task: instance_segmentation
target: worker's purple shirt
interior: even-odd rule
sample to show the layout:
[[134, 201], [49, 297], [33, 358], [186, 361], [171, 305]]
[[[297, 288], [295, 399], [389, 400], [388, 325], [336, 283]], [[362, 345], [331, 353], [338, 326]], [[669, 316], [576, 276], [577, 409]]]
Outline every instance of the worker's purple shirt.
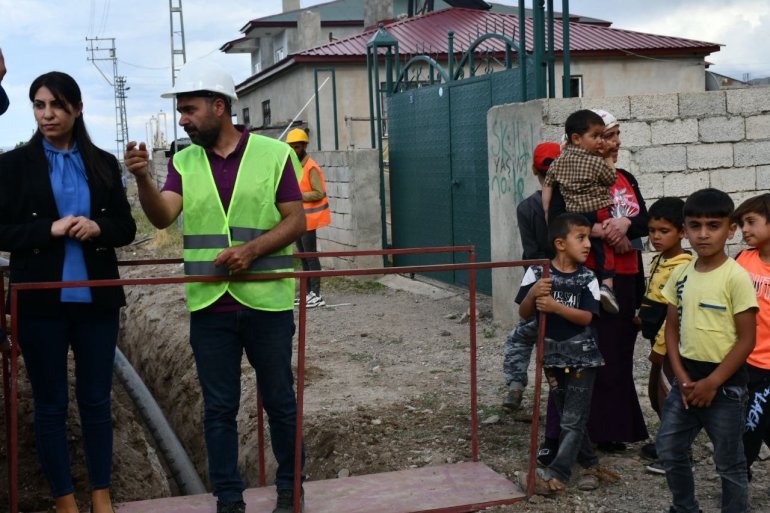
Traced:
[[[227, 211], [231, 200], [237, 174], [246, 145], [249, 133], [243, 125], [235, 125], [242, 134], [237, 146], [231, 154], [223, 158], [213, 152], [206, 151], [212, 172], [223, 207]], [[302, 197], [291, 159], [287, 160], [276, 194], [276, 203], [295, 201], [301, 201]], [[171, 191], [183, 196], [181, 177], [173, 164], [173, 159], [169, 159], [167, 178], [162, 190]]]
[[[236, 147], [231, 154], [224, 158], [208, 150], [206, 152], [218, 192], [225, 211], [229, 208], [239, 167], [244, 153], [249, 133], [243, 125], [236, 125], [236, 129], [241, 131], [241, 137]], [[302, 196], [292, 163], [292, 159], [287, 159], [276, 193], [276, 203], [282, 203], [302, 200]], [[230, 295], [226, 293], [212, 305], [201, 311], [207, 312], [218, 313], [235, 311], [247, 309]], [[182, 179], [173, 164], [173, 159], [169, 159], [167, 178], [162, 190], [174, 192], [182, 196]]]

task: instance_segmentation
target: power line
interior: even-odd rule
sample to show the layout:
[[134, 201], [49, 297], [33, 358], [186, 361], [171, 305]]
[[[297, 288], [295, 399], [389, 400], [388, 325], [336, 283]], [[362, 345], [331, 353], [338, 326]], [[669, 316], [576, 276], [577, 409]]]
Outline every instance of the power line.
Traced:
[[156, 67], [152, 67], [136, 64], [131, 63], [126, 61], [122, 59], [118, 59], [118, 61], [129, 66], [131, 66], [137, 68], [149, 70], [166, 70], [170, 69], [170, 66]]
[[[86, 58], [92, 62], [99, 72], [104, 78], [113, 88], [114, 92], [116, 115], [116, 132], [117, 154], [120, 160], [125, 152], [125, 146], [128, 139], [128, 131], [125, 99], [126, 101], [126, 92], [129, 88], [126, 85], [126, 77], [118, 75], [118, 60], [116, 55], [115, 38], [89, 38], [85, 38], [89, 45], [85, 50], [91, 54]], [[98, 66], [95, 61], [111, 61], [113, 65], [113, 79], [112, 84]], [[98, 46], [99, 42], [109, 42], [109, 47], [102, 47]]]

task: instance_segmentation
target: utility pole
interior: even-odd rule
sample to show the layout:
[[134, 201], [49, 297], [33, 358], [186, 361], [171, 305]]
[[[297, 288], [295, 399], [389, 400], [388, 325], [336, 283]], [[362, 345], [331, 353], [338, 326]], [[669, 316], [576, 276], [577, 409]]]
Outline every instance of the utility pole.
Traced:
[[[176, 77], [179, 70], [186, 61], [185, 37], [184, 30], [182, 4], [182, 0], [169, 0], [170, 26], [171, 64], [172, 86], [175, 85]], [[177, 151], [177, 137], [176, 98], [173, 98], [172, 115], [174, 135], [172, 151]]]
[[[115, 42], [115, 38], [89, 38], [85, 38], [89, 45], [86, 50], [90, 55], [86, 58], [92, 62], [108, 84], [113, 87], [114, 93], [114, 99], [116, 114], [116, 130], [117, 156], [118, 160], [122, 162], [125, 151], [125, 146], [128, 139], [128, 131], [126, 109], [126, 91], [130, 89], [126, 84], [126, 77], [118, 75], [118, 69]], [[112, 83], [96, 64], [96, 61], [112, 61], [113, 67], [113, 72]], [[110, 45], [103, 47], [98, 46], [101, 41]]]

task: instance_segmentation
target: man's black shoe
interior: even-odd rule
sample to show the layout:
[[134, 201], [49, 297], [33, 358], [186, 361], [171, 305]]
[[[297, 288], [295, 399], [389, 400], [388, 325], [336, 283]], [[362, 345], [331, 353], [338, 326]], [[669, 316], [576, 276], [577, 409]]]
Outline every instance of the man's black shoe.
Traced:
[[217, 513], [245, 513], [245, 504], [243, 501], [233, 502], [223, 502], [217, 501]]
[[[294, 497], [293, 493], [293, 489], [277, 489], [277, 498], [276, 507], [272, 513], [294, 513], [293, 502]], [[304, 509], [304, 489], [301, 490], [300, 509], [301, 513]]]

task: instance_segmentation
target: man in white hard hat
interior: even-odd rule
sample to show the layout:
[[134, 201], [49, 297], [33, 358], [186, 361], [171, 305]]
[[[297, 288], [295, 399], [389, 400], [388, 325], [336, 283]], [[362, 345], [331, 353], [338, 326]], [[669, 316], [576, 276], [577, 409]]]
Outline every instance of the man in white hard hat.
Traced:
[[[125, 157], [126, 168], [136, 177], [141, 205], [149, 220], [158, 228], [168, 227], [184, 209], [184, 266], [186, 275], [221, 276], [293, 271], [292, 244], [305, 230], [305, 216], [297, 178], [298, 164], [291, 148], [283, 142], [253, 134], [231, 121], [231, 101], [237, 99], [232, 77], [217, 65], [195, 60], [181, 68], [174, 88], [162, 97], [176, 97], [181, 124], [194, 144], [175, 154], [169, 162], [167, 182], [159, 192], [149, 174], [149, 156], [144, 143], [129, 142]], [[187, 306], [190, 311], [190, 338], [204, 400], [204, 432], [208, 451], [209, 473], [219, 513], [244, 513], [244, 484], [238, 469], [238, 436], [236, 419], [240, 401], [241, 358], [244, 351], [258, 378], [259, 389], [269, 420], [272, 446], [278, 465], [276, 476], [277, 504], [274, 513], [292, 513], [297, 408], [291, 367], [292, 339], [295, 329], [293, 314], [294, 279], [197, 283], [186, 283]]]
[[[306, 220], [306, 230], [296, 242], [297, 248], [302, 253], [317, 253], [317, 241], [316, 230], [331, 223], [331, 214], [326, 189], [325, 177], [320, 167], [306, 152], [309, 141], [307, 133], [302, 128], [297, 128], [290, 131], [287, 135], [286, 141], [295, 152], [302, 166], [302, 173], [300, 184]], [[307, 308], [321, 307], [327, 305], [320, 292], [320, 278], [310, 278], [310, 289], [305, 299]], [[302, 259], [303, 270], [308, 271], [322, 270], [319, 257], [307, 257]], [[295, 305], [299, 304], [299, 298], [295, 300]]]

